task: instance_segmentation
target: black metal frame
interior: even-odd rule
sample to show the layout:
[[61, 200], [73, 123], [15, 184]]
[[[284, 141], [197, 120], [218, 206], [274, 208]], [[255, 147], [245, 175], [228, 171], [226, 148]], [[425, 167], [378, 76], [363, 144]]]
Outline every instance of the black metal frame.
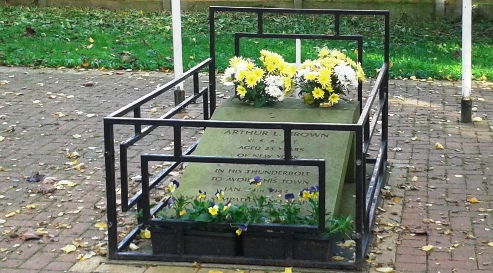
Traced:
[[[372, 225], [375, 219], [375, 212], [380, 191], [386, 177], [388, 128], [388, 79], [389, 57], [389, 11], [283, 9], [216, 7], [210, 7], [210, 57], [175, 79], [104, 118], [104, 133], [108, 227], [109, 259], [127, 259], [173, 261], [190, 261], [267, 265], [350, 269], [361, 269], [370, 239]], [[240, 257], [228, 258], [187, 256], [179, 255], [153, 255], [123, 251], [137, 235], [142, 227], [159, 223], [166, 225], [177, 226], [188, 224], [181, 221], [162, 221], [151, 218], [164, 204], [160, 204], [151, 209], [149, 205], [149, 191], [155, 187], [174, 169], [183, 162], [314, 166], [319, 167], [320, 207], [325, 208], [325, 162], [320, 159], [293, 159], [291, 153], [291, 130], [326, 130], [354, 132], [356, 140], [355, 156], [356, 174], [356, 201], [355, 230], [353, 238], [356, 242], [356, 258], [354, 263], [344, 262], [314, 262], [286, 260], [263, 260]], [[235, 33], [235, 54], [239, 55], [240, 39], [245, 37], [338, 40], [352, 40], [358, 42], [358, 62], [363, 63], [363, 36], [340, 35], [340, 17], [346, 15], [383, 16], [385, 25], [384, 62], [378, 74], [374, 85], [364, 106], [362, 100], [362, 83], [358, 88], [358, 100], [360, 104], [360, 116], [356, 124], [322, 123], [313, 123], [213, 121], [209, 120], [216, 108], [216, 73], [209, 73], [209, 85], [201, 89], [199, 85], [199, 73], [206, 68], [210, 71], [215, 71], [216, 38], [215, 33], [215, 15], [219, 12], [232, 12], [255, 13], [258, 19], [258, 28], [256, 33]], [[274, 129], [282, 129], [284, 133], [284, 159], [267, 159], [196, 156], [192, 155], [199, 140], [183, 152], [181, 147], [182, 127]], [[132, 197], [128, 199], [128, 186], [127, 149], [160, 126], [172, 127], [174, 134], [174, 150], [172, 155], [152, 154], [141, 155], [142, 189]], [[263, 17], [267, 14], [326, 14], [335, 16], [334, 35], [296, 34], [285, 34], [263, 33]], [[114, 130], [115, 125], [134, 125], [134, 135], [120, 144], [121, 206], [122, 211], [126, 211], [135, 206], [143, 212], [144, 217], [139, 218], [139, 225], [118, 243], [117, 218]], [[140, 107], [191, 77], [193, 78], [193, 95], [159, 118], [141, 118]], [[203, 120], [191, 120], [171, 119], [175, 115], [201, 97], [203, 101]], [[288, 232], [316, 232], [324, 229], [325, 221], [321, 211], [319, 226], [305, 226], [287, 225], [277, 226], [269, 225], [268, 229], [281, 229]], [[378, 154], [373, 158], [368, 158], [367, 154], [379, 119], [381, 123], [381, 133]], [[171, 164], [151, 180], [147, 172], [150, 161], [171, 161]], [[371, 164], [373, 169], [370, 181], [365, 181], [366, 167]], [[249, 230], [266, 230], [264, 225], [250, 225]], [[373, 116], [370, 111], [378, 95], [378, 103]], [[123, 117], [132, 112], [134, 117]]]

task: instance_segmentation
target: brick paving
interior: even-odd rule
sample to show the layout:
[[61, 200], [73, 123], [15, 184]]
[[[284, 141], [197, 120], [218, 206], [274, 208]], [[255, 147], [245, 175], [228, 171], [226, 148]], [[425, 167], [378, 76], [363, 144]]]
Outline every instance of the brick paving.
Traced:
[[[78, 256], [90, 253], [98, 244], [104, 248], [106, 230], [99, 230], [94, 224], [105, 221], [104, 166], [102, 128], [102, 117], [172, 79], [170, 74], [131, 71], [113, 72], [92, 70], [42, 69], [0, 67], [0, 82], [9, 83], [0, 85], [0, 134], [3, 138], [0, 145], [0, 272], [196, 272], [190, 267], [178, 267], [109, 261], [97, 255], [84, 261], [78, 261]], [[493, 272], [493, 247], [487, 244], [493, 242], [492, 197], [489, 191], [493, 178], [493, 124], [488, 118], [493, 116], [493, 85], [489, 83], [474, 83], [473, 92], [475, 114], [484, 121], [466, 124], [460, 123], [460, 82], [390, 81], [389, 161], [391, 165], [388, 185], [396, 198], [383, 200], [382, 211], [374, 232], [379, 235], [371, 251], [372, 267], [364, 271], [375, 272], [375, 267], [393, 266], [396, 272]], [[38, 173], [75, 183], [75, 186], [59, 185], [55, 192], [44, 194], [39, 192], [54, 187], [53, 183], [27, 182], [25, 177]], [[144, 116], [156, 116], [173, 106], [173, 97], [167, 94], [162, 101], [157, 101], [142, 110]], [[154, 147], [166, 147], [171, 141], [169, 135], [157, 135], [147, 140], [139, 149], [152, 151]], [[21, 235], [29, 228], [37, 232], [41, 238], [23, 241]], [[197, 104], [181, 116], [191, 118], [199, 117], [201, 105]], [[67, 254], [61, 249], [74, 241], [82, 246]], [[139, 152], [129, 151], [129, 161], [136, 163]], [[427, 253], [420, 249], [426, 245], [434, 245], [433, 250]], [[272, 269], [258, 269], [250, 272], [276, 272]], [[434, 149], [436, 141], [444, 146], [443, 150]], [[119, 140], [123, 140], [126, 132], [122, 128]], [[418, 229], [424, 230], [426, 235], [414, 234]], [[80, 155], [75, 162], [74, 151]], [[187, 135], [193, 140], [194, 131]], [[384, 223], [393, 228], [383, 228]], [[204, 268], [198, 272], [209, 272]]]

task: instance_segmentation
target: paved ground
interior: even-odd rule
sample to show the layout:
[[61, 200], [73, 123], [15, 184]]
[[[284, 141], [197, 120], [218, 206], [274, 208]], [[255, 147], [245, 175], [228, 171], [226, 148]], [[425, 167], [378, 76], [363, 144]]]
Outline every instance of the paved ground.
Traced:
[[[104, 166], [102, 128], [102, 118], [136, 98], [165, 83], [171, 78], [169, 74], [125, 71], [119, 72], [41, 69], [0, 67], [0, 241], [0, 272], [197, 272], [189, 265], [181, 268], [152, 264], [113, 263], [100, 256], [105, 253], [105, 230], [94, 226], [105, 221]], [[493, 124], [488, 118], [493, 116], [493, 84], [475, 82], [473, 91], [476, 114], [483, 121], [466, 124], [460, 123], [460, 83], [444, 82], [428, 82], [408, 81], [391, 81], [389, 160], [391, 164], [389, 187], [380, 210], [381, 216], [375, 228], [377, 240], [369, 256], [370, 271], [387, 266], [395, 267], [396, 272], [493, 272], [493, 241], [492, 196], [488, 189], [493, 183]], [[163, 112], [173, 104], [173, 97], [167, 96], [164, 101], [155, 102], [143, 111], [143, 115], [153, 116]], [[28, 182], [25, 178], [38, 172], [49, 177], [55, 177], [60, 181]], [[182, 115], [194, 118], [200, 115], [200, 105]], [[159, 145], [165, 148], [170, 139], [164, 135]], [[280, 270], [262, 268], [251, 272], [274, 272]], [[434, 247], [428, 253], [420, 249], [426, 245]], [[68, 244], [76, 247], [75, 251], [65, 248]], [[444, 149], [435, 149], [437, 141]], [[210, 272], [205, 267], [198, 272]]]

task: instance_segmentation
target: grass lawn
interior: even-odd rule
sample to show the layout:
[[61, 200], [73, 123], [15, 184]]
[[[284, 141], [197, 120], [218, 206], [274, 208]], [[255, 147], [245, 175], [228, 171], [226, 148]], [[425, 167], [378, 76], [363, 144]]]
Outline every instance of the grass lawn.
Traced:
[[[173, 70], [171, 18], [171, 13], [145, 13], [138, 11], [115, 11], [95, 9], [14, 7], [0, 6], [0, 65], [114, 69], [159, 70], [164, 71]], [[461, 78], [461, 22], [452, 23], [443, 21], [425, 22], [412, 19], [391, 20], [391, 65], [390, 74], [392, 78], [407, 78], [412, 77], [456, 80]], [[364, 35], [364, 56], [363, 65], [367, 75], [372, 78], [383, 61], [383, 22], [374, 17], [343, 17], [341, 24], [341, 34], [355, 34]], [[184, 68], [188, 69], [209, 56], [209, 26], [206, 12], [182, 14], [182, 25]], [[216, 19], [217, 43], [217, 67], [220, 72], [227, 66], [228, 59], [234, 55], [232, 32], [256, 30], [256, 17], [250, 14], [222, 14]], [[323, 16], [280, 15], [267, 17], [264, 31], [274, 33], [301, 33], [330, 34], [333, 27], [333, 17]], [[475, 79], [493, 79], [493, 21], [483, 21], [473, 23], [473, 74]], [[242, 41], [241, 56], [256, 58], [262, 48], [283, 54], [287, 60], [294, 61], [295, 50], [294, 41], [278, 39], [254, 39]], [[341, 49], [351, 56], [356, 57], [356, 44], [349, 42], [328, 43], [323, 41], [303, 41], [303, 58], [314, 58], [317, 47], [327, 46]]]

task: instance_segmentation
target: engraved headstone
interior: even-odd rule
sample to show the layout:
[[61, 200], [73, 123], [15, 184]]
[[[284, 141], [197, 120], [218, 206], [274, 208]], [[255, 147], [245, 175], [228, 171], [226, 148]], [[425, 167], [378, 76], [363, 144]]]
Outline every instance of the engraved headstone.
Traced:
[[[275, 196], [290, 193], [297, 195], [300, 190], [318, 184], [318, 171], [317, 167], [295, 166], [280, 166], [189, 163], [184, 172], [179, 192], [186, 196], [196, 196], [199, 190], [207, 192], [208, 197], [212, 197], [217, 190], [224, 190], [226, 199], [237, 203], [246, 200], [247, 195], [246, 190], [251, 189], [250, 179], [257, 175], [261, 177], [262, 185], [256, 190], [262, 194], [268, 194], [270, 188], [274, 190], [270, 195]], [[294, 158], [307, 159], [326, 159], [326, 210], [332, 213], [336, 213], [338, 208], [348, 165], [353, 138], [353, 134], [349, 132], [333, 131], [310, 131], [292, 130], [292, 154]], [[228, 101], [221, 104], [216, 110], [212, 118], [214, 120], [321, 123], [356, 123], [358, 116], [358, 108], [357, 104], [341, 102], [332, 108], [315, 108], [304, 105], [295, 99], [287, 99], [283, 102], [272, 107], [254, 108], [237, 101]], [[193, 155], [223, 156], [241, 158], [284, 158], [283, 130], [207, 128], [199, 144]]]

